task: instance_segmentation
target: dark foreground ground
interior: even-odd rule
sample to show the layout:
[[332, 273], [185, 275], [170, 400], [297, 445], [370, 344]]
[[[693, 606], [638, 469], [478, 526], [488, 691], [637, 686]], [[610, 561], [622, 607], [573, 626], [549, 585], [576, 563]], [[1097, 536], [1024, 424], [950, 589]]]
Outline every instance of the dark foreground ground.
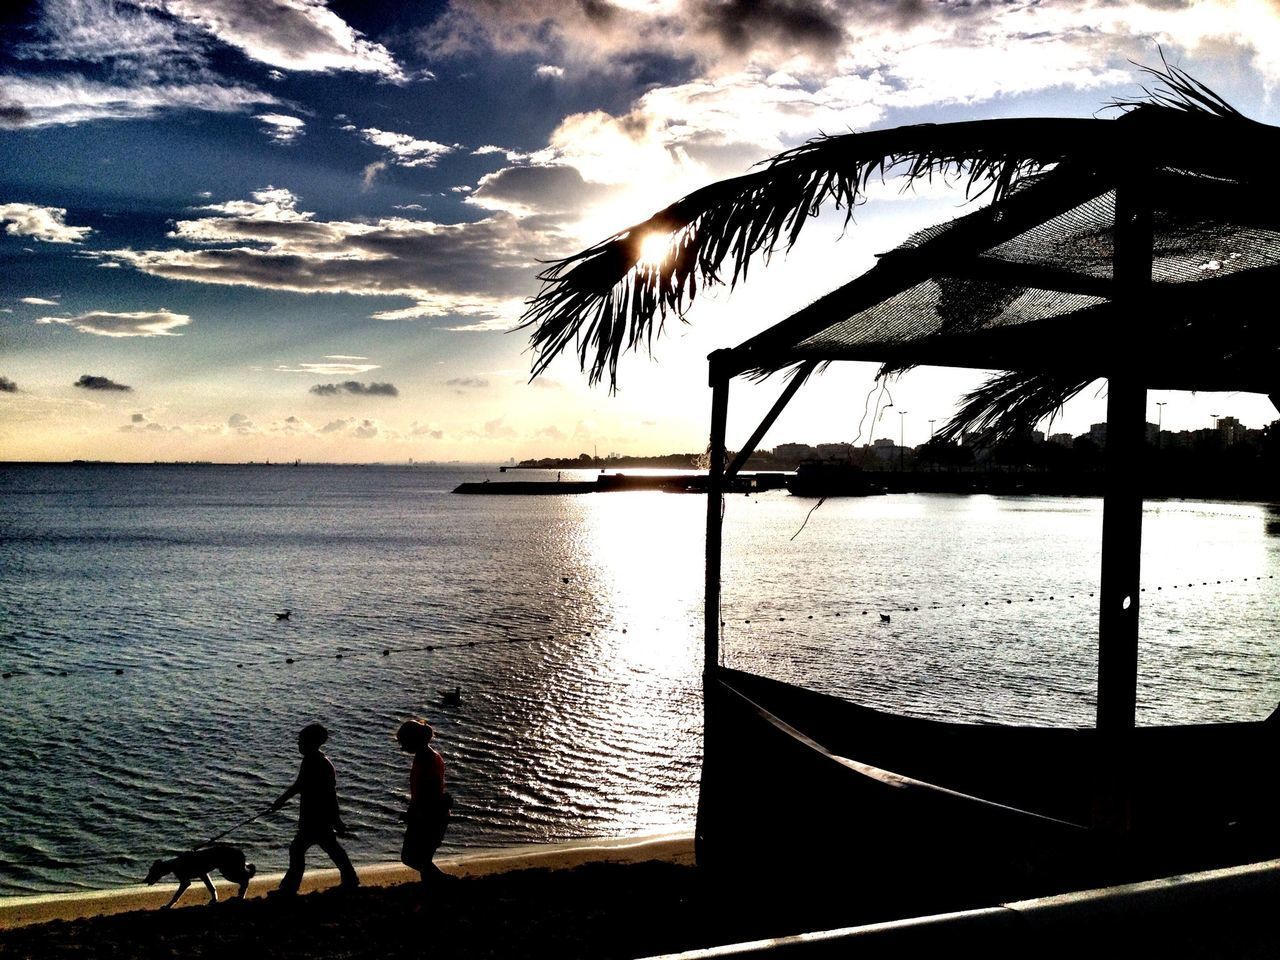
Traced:
[[363, 889], [350, 893], [333, 890], [281, 902], [263, 898], [167, 911], [142, 911], [74, 921], [59, 921], [0, 932], [0, 958], [219, 958], [422, 958], [633, 958], [798, 931], [806, 920], [748, 913], [708, 902], [700, 890], [694, 868], [656, 861], [636, 864], [592, 864], [555, 872], [539, 869], [453, 880], [447, 893], [427, 900], [414, 885]]
[[[640, 864], [594, 863], [567, 870], [530, 869], [454, 880], [446, 893], [427, 900], [415, 885], [365, 888], [350, 894], [332, 890], [283, 902], [261, 898], [179, 909], [141, 911], [0, 930], [0, 958], [108, 958], [112, 960], [294, 958], [564, 958], [621, 960], [859, 924], [888, 916], [870, 917], [834, 874], [820, 878], [833, 895], [824, 907], [782, 905], [794, 878], [747, 884], [751, 901], [709, 895], [691, 866], [649, 860]], [[1068, 905], [1024, 914], [1004, 908], [979, 910], [956, 922], [915, 924], [854, 941], [811, 945], [804, 957], [851, 957], [873, 960], [978, 956], [986, 960], [1079, 960], [1086, 957], [1155, 957], [1164, 960], [1272, 960], [1280, 956], [1280, 860], [1199, 892], [1169, 880], [1112, 889], [1105, 900], [1090, 902], [1095, 894], [1073, 895]]]

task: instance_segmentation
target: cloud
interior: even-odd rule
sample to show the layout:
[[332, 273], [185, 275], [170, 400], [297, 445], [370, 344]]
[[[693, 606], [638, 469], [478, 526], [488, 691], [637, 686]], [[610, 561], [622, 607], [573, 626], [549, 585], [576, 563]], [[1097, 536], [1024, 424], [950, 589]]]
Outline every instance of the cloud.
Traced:
[[15, 393], [19, 392], [17, 385], [14, 381], [4, 376], [0, 376], [0, 393]]
[[112, 391], [131, 392], [133, 387], [118, 383], [106, 377], [84, 374], [72, 385], [79, 388], [96, 391]]
[[39, 317], [36, 322], [43, 324], [64, 324], [85, 333], [117, 338], [132, 337], [179, 336], [174, 329], [190, 324], [191, 319], [188, 315], [173, 313], [163, 309], [157, 311], [124, 313], [101, 311], [86, 312], [74, 317]]
[[321, 435], [347, 433], [357, 439], [375, 439], [382, 437], [389, 439], [397, 439], [400, 435], [395, 431], [388, 431], [377, 421], [369, 419], [360, 419], [352, 417], [331, 420], [317, 431]]
[[439, 143], [434, 141], [417, 139], [407, 134], [385, 131], [375, 128], [365, 128], [360, 131], [366, 141], [389, 151], [392, 156], [391, 162], [401, 167], [434, 167], [439, 158], [457, 149], [456, 145], [452, 146]]
[[536, 67], [534, 72], [537, 77], [544, 78], [557, 79], [561, 78], [565, 75], [565, 71], [563, 67], [552, 65], [543, 64]]
[[487, 421], [484, 425], [483, 433], [485, 437], [493, 439], [511, 439], [516, 437], [517, 433], [514, 428], [504, 423], [504, 418], [500, 417], [493, 420]]
[[264, 131], [274, 142], [284, 145], [291, 144], [304, 135], [305, 121], [287, 114], [256, 114], [254, 118], [264, 124]]
[[256, 432], [255, 426], [252, 420], [246, 415], [239, 413], [232, 413], [227, 420], [227, 427], [234, 432], [241, 435], [248, 435]]
[[411, 424], [410, 431], [412, 436], [425, 436], [431, 439], [440, 440], [445, 437], [444, 431], [434, 424], [424, 424], [415, 421]]
[[366, 383], [350, 380], [339, 383], [315, 384], [309, 388], [309, 392], [321, 396], [336, 396], [344, 393], [353, 395], [366, 396], [385, 396], [394, 397], [400, 395], [398, 390], [392, 383], [382, 383], [374, 382]]
[[33, 39], [16, 46], [17, 56], [26, 59], [99, 63], [189, 56], [194, 39], [181, 22], [168, 17], [158, 16], [145, 4], [114, 2], [107, 0], [45, 0], [40, 6], [40, 17], [33, 25]]
[[[207, 78], [174, 77], [158, 80], [154, 77], [138, 76], [126, 72], [113, 81], [88, 79], [74, 74], [21, 76], [0, 73], [0, 85], [4, 86], [9, 106], [0, 115], [0, 126], [40, 127], [75, 124], [99, 120], [147, 119], [162, 111], [197, 110], [218, 113], [242, 112], [254, 107], [279, 104], [278, 98], [249, 86]], [[12, 120], [15, 110], [19, 112], [17, 121]]]
[[445, 385], [460, 389], [483, 389], [489, 387], [489, 381], [485, 379], [476, 377], [460, 377], [447, 380]]
[[19, 103], [7, 99], [0, 96], [0, 129], [15, 129], [29, 125], [32, 121], [32, 115], [26, 108]]
[[148, 432], [152, 433], [167, 432], [181, 432], [183, 428], [179, 426], [173, 426], [167, 427], [151, 419], [143, 413], [133, 413], [130, 418], [130, 423], [123, 425], [119, 428], [119, 432]]
[[550, 439], [556, 441], [564, 440], [567, 436], [561, 430], [553, 425], [540, 429], [536, 434], [537, 437]]
[[369, 163], [363, 168], [362, 175], [362, 189], [367, 190], [371, 188], [376, 178], [388, 168], [389, 164], [385, 161], [380, 160]]
[[37, 297], [26, 297], [20, 298], [19, 302], [30, 305], [51, 306], [55, 306], [59, 305], [58, 301]]
[[297, 207], [297, 198], [286, 190], [267, 188], [254, 194], [252, 200], [232, 201], [200, 208], [215, 215], [177, 221], [169, 237], [197, 247], [142, 250], [129, 248], [94, 252], [101, 259], [123, 263], [147, 274], [169, 279], [301, 292], [408, 296], [415, 307], [377, 314], [379, 319], [461, 316], [487, 328], [511, 326], [533, 287], [538, 258], [570, 244], [553, 223], [526, 224], [511, 215], [499, 214], [471, 222], [447, 224], [396, 217], [369, 222], [321, 221]]
[[39, 241], [55, 243], [80, 243], [93, 229], [89, 227], [68, 226], [65, 222], [66, 208], [33, 205], [28, 203], [12, 202], [0, 205], [0, 223], [5, 224], [5, 233], [12, 236], [30, 236]]
[[897, 10], [921, 6], [917, 0], [871, 4], [868, 13], [860, 13], [861, 5], [820, 0], [688, 0], [682, 3], [639, 4], [593, 0], [570, 4], [555, 0], [526, 0], [518, 4], [494, 0], [458, 0], [419, 37], [425, 53], [448, 56], [488, 47], [506, 53], [552, 53], [560, 62], [599, 69], [628, 70], [636, 53], [708, 62], [756, 55], [782, 59], [801, 57], [813, 61], [828, 61], [838, 53], [854, 18], [894, 20]]
[[[274, 368], [277, 372], [300, 373], [324, 376], [334, 376], [366, 373], [380, 368], [379, 364], [344, 362], [325, 362], [315, 363], [307, 362], [292, 366], [279, 365]], [[352, 360], [368, 359], [366, 358], [348, 358]], [[333, 360], [338, 358], [329, 357], [325, 359]]]
[[513, 297], [502, 299], [489, 297], [443, 296], [438, 295], [427, 301], [421, 301], [410, 307], [376, 312], [371, 315], [372, 319], [389, 321], [453, 317], [471, 317], [476, 318], [473, 322], [448, 326], [441, 328], [446, 330], [491, 331], [505, 332], [510, 330], [524, 309], [525, 298]]
[[224, 43], [240, 49], [247, 57], [280, 69], [298, 72], [348, 71], [376, 75], [388, 80], [403, 81], [406, 77], [390, 52], [380, 44], [367, 40], [319, 0], [138, 0], [143, 6], [161, 11], [198, 27]]
[[565, 213], [583, 208], [604, 198], [614, 191], [600, 184], [587, 182], [576, 167], [559, 164], [509, 167], [482, 177], [465, 202], [493, 211], [502, 211], [525, 216], [535, 213]]

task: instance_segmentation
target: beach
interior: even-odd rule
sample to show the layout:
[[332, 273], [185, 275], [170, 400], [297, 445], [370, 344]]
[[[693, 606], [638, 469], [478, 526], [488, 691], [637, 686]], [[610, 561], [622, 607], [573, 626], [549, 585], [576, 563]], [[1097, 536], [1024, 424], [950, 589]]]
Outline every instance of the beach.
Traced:
[[[439, 859], [440, 865], [453, 879], [447, 891], [424, 903], [413, 871], [394, 863], [361, 868], [361, 890], [338, 892], [336, 869], [308, 870], [301, 896], [282, 902], [265, 897], [279, 883], [279, 874], [254, 877], [244, 904], [233, 899], [234, 885], [218, 881], [220, 903], [211, 905], [198, 879], [172, 911], [159, 910], [176, 889], [173, 883], [93, 893], [0, 899], [0, 953], [1, 957], [72, 956], [150, 957], [174, 955], [195, 956], [255, 953], [283, 956], [420, 956], [430, 939], [450, 956], [601, 956], [605, 941], [618, 940], [618, 925], [633, 925], [633, 934], [615, 943], [613, 956], [636, 955], [631, 948], [652, 945], [655, 953], [681, 944], [691, 917], [678, 918], [694, 887], [692, 838], [687, 835], [660, 835], [606, 841], [524, 846]], [[637, 920], [655, 909], [677, 921], [664, 932]]]
[[279, 875], [255, 877], [245, 902], [229, 899], [235, 887], [219, 882], [220, 903], [211, 905], [198, 880], [173, 910], [159, 909], [172, 893], [173, 884], [96, 893], [0, 900], [0, 958], [105, 957], [114, 958], [266, 956], [287, 957], [535, 957], [632, 958], [811, 930], [820, 918], [781, 911], [745, 912], [735, 903], [721, 903], [701, 885], [693, 861], [693, 838], [686, 834], [518, 847], [440, 859], [440, 865], [454, 879], [430, 897], [424, 896], [412, 872], [396, 864], [363, 867], [359, 891], [338, 891], [336, 870], [308, 870], [301, 896], [282, 901], [264, 896], [279, 882]]

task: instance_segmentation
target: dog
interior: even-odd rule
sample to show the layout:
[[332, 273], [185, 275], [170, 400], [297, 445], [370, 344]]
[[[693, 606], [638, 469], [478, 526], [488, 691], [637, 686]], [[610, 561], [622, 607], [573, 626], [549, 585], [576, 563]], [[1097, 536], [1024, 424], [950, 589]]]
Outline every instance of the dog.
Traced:
[[164, 906], [164, 910], [172, 907], [196, 878], [200, 879], [209, 891], [211, 904], [219, 899], [208, 874], [215, 869], [226, 879], [239, 885], [238, 898], [244, 899], [250, 879], [256, 874], [256, 867], [251, 863], [247, 863], [244, 853], [237, 848], [228, 844], [214, 844], [179, 854], [169, 859], [157, 859], [153, 864], [145, 880], [147, 885], [153, 885], [162, 877], [172, 873], [178, 880], [179, 886], [172, 898]]

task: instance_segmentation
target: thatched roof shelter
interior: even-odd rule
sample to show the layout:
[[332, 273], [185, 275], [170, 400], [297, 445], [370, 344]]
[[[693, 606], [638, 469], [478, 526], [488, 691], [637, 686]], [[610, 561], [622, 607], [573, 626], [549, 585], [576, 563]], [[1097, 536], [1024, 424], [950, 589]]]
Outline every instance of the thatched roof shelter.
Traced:
[[[650, 344], [667, 316], [682, 316], [701, 284], [742, 281], [753, 261], [790, 246], [823, 203], [835, 202], [852, 215], [873, 175], [958, 176], [972, 193], [991, 192], [990, 205], [913, 236], [867, 271], [744, 343], [710, 355], [712, 459], [707, 507], [706, 656], [706, 747], [699, 835], [704, 849], [729, 858], [751, 830], [726, 784], [752, 783], [739, 729], [770, 737], [795, 760], [789, 774], [811, 785], [813, 797], [843, 790], [883, 818], [907, 808], [947, 824], [928, 843], [969, 861], [997, 848], [1014, 861], [1029, 844], [1055, 863], [1082, 865], [1078, 829], [1093, 837], [1146, 836], [1147, 850], [1223, 851], [1226, 827], [1248, 820], [1258, 795], [1205, 786], [1192, 805], [1181, 759], [1190, 750], [1247, 763], [1258, 749], [1270, 750], [1275, 723], [1214, 731], [1168, 728], [1168, 735], [1135, 731], [1142, 499], [1139, 483], [1147, 388], [1277, 392], [1280, 328], [1270, 314], [1268, 292], [1280, 273], [1280, 193], [1262, 159], [1280, 147], [1280, 130], [1245, 118], [1200, 83], [1167, 64], [1144, 100], [1120, 102], [1109, 119], [1009, 119], [917, 126], [823, 138], [777, 156], [755, 172], [703, 188], [597, 245], [551, 265], [527, 311], [538, 374], [557, 354], [572, 347], [591, 380], [615, 383], [621, 351]], [[850, 713], [807, 692], [727, 671], [719, 664], [721, 491], [804, 380], [820, 366], [839, 360], [876, 360], [885, 374], [927, 364], [1003, 371], [970, 396], [948, 431], [977, 427], [1009, 432], [1033, 425], [1096, 378], [1108, 379], [1108, 421], [1100, 599], [1097, 726], [1082, 740], [1022, 727], [998, 735], [903, 726], [901, 719]], [[757, 378], [794, 370], [778, 402], [730, 465], [724, 438], [730, 380], [740, 374]], [[1036, 790], [1009, 779], [997, 762], [981, 777], [936, 746], [946, 741], [1043, 763]], [[839, 731], [850, 723], [896, 745], [905, 765], [891, 775], [841, 754], [835, 743], [866, 744]], [[640, 259], [641, 245], [654, 232], [670, 237], [670, 255], [658, 265]], [[844, 836], [847, 803], [827, 800], [834, 837]], [[839, 716], [826, 738], [802, 732], [808, 721]], [[903, 787], [909, 772], [908, 806], [884, 798]], [[1070, 810], [1054, 801], [1077, 787], [1083, 792]], [[916, 844], [920, 856], [939, 858], [934, 847]], [[848, 836], [851, 852], [871, 841]]]

